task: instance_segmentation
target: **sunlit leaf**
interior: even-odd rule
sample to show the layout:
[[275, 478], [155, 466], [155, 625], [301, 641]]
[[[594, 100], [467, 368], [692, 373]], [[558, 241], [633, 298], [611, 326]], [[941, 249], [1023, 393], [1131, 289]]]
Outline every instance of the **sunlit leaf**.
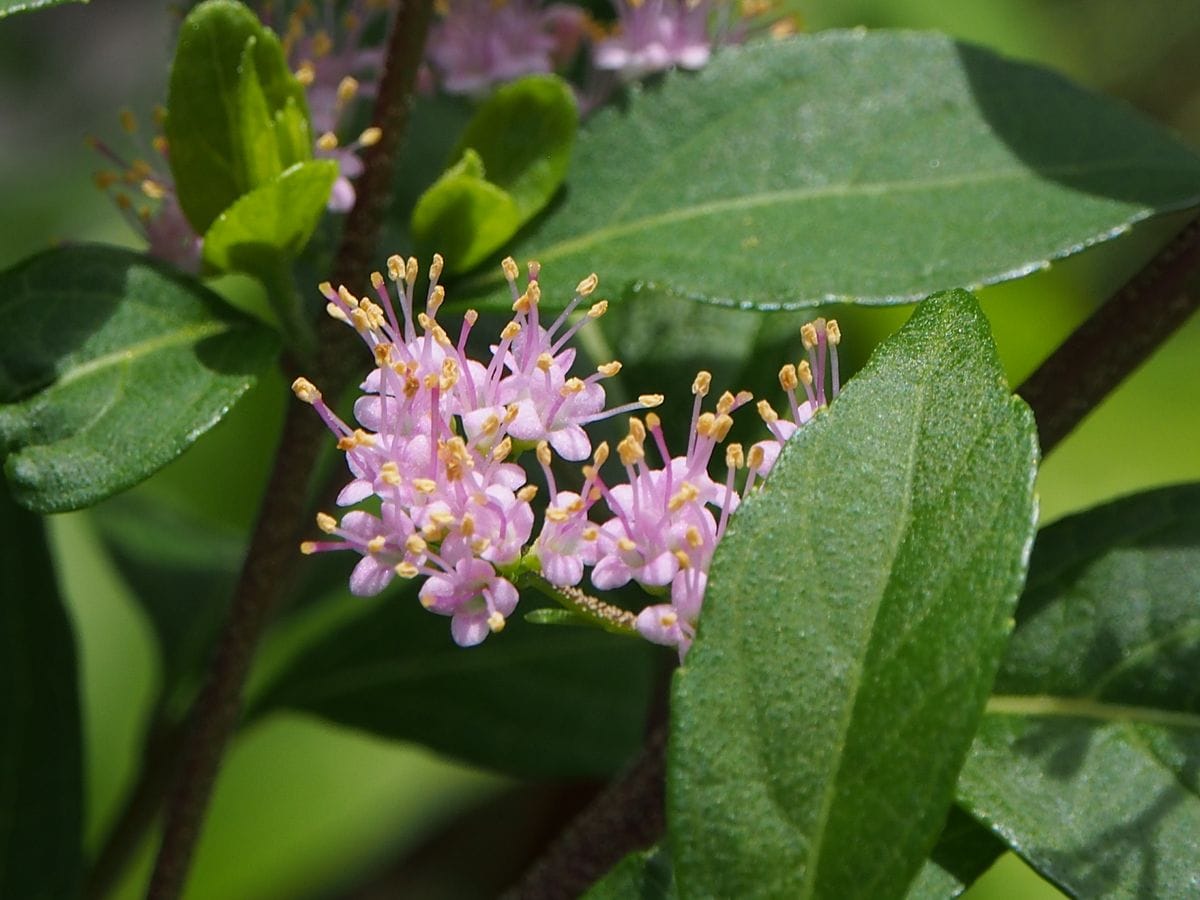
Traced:
[[971, 295], [958, 290], [925, 300], [902, 331], [883, 345], [832, 405], [791, 440], [762, 492], [745, 500], [716, 551], [697, 641], [675, 678], [668, 780], [668, 821], [681, 896], [875, 897], [883, 890], [897, 893], [914, 877], [936, 842], [998, 663], [1023, 577], [1035, 517], [1032, 487], [1037, 450], [1029, 409], [1008, 393], [986, 320]]

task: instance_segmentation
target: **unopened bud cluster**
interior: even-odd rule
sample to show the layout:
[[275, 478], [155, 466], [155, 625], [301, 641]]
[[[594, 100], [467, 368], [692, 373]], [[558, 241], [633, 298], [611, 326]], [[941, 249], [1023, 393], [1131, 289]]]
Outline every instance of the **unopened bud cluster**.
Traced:
[[[572, 374], [577, 355], [570, 343], [578, 331], [603, 314], [608, 304], [589, 300], [597, 285], [595, 274], [581, 281], [569, 305], [549, 323], [541, 317], [538, 266], [531, 262], [524, 290], [518, 286], [518, 267], [510, 258], [503, 262], [515, 313], [483, 360], [469, 356], [468, 343], [479, 316], [468, 310], [453, 337], [437, 319], [445, 294], [438, 283], [443, 261], [435, 255], [423, 310], [414, 307], [417, 260], [391, 257], [387, 276], [373, 274], [374, 299], [323, 283], [328, 314], [356, 329], [376, 363], [354, 405], [355, 428], [336, 416], [315, 386], [301, 377], [292, 387], [298, 398], [312, 405], [336, 436], [353, 477], [336, 499], [341, 507], [372, 501], [337, 518], [321, 512], [316, 524], [329, 538], [303, 544], [304, 553], [350, 549], [362, 554], [349, 582], [354, 594], [375, 595], [396, 578], [425, 577], [418, 594], [423, 607], [451, 618], [451, 633], [459, 645], [474, 645], [502, 627], [517, 605], [520, 573], [535, 572], [552, 586], [572, 590], [588, 577], [593, 588], [604, 592], [634, 582], [670, 601], [643, 609], [635, 625], [643, 637], [686, 651], [695, 633], [712, 554], [741, 498], [768, 472], [785, 440], [826, 402], [825, 367], [830, 362], [833, 396], [837, 391], [837, 323], [818, 320], [803, 331], [809, 359], [781, 370], [780, 381], [788, 397], [790, 420], [759, 403], [771, 436], [745, 452], [739, 443], [724, 446], [725, 476], [715, 481], [709, 465], [731, 429], [734, 412], [751, 400], [749, 393], [723, 393], [709, 406], [711, 376], [701, 371], [694, 381], [692, 423], [685, 450], [673, 454], [655, 413], [629, 417], [628, 433], [611, 453], [607, 442], [594, 447], [586, 426], [604, 418], [656, 408], [664, 398], [648, 394], [629, 404], [607, 409], [603, 382], [621, 369], [615, 360], [582, 375]], [[532, 502], [539, 490], [516, 460], [532, 449], [546, 489], [540, 524]], [[553, 467], [554, 456], [570, 462], [585, 461], [581, 486], [560, 486]], [[739, 490], [738, 470], [749, 469]]]

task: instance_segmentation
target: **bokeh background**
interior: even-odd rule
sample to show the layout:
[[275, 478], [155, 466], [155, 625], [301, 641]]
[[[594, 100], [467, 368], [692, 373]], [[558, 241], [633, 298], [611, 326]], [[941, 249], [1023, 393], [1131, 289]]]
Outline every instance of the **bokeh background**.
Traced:
[[[240, 735], [221, 776], [187, 895], [190, 899], [382, 896], [457, 897], [486, 891], [486, 866], [468, 850], [494, 830], [492, 843], [503, 852], [518, 834], [531, 843], [571, 798], [525, 791], [498, 777], [440, 759], [419, 748], [381, 741], [298, 716], [276, 715]], [[60, 240], [94, 240], [138, 246], [137, 238], [90, 180], [99, 162], [83, 142], [87, 134], [118, 135], [117, 109], [148, 110], [163, 97], [176, 14], [168, 4], [130, 0], [95, 0], [88, 6], [72, 6], [0, 21], [0, 268]], [[955, 4], [931, 0], [790, 0], [808, 30], [855, 26], [936, 29], [1057, 70], [1087, 86], [1123, 99], [1200, 147], [1200, 4], [1163, 0], [985, 0]], [[62, 584], [77, 631], [87, 746], [87, 841], [94, 852], [135, 772], [139, 743], [161, 670], [149, 625], [103, 549], [88, 512], [54, 517], [49, 525]], [[1038, 480], [1044, 523], [1127, 492], [1161, 484], [1200, 479], [1200, 320], [1192, 320], [1046, 460]], [[982, 292], [1011, 382], [1016, 386], [1080, 320], [1183, 225], [1181, 216], [1144, 223], [1128, 235], [1020, 281]], [[234, 540], [251, 522], [288, 392], [278, 377], [270, 377], [186, 456], [136, 490], [226, 530]], [[974, 898], [1059, 896], [1013, 857], [1005, 857], [969, 894]], [[849, 347], [860, 355], [900, 325], [910, 311], [837, 309]], [[137, 897], [150, 861], [147, 849], [116, 895]]]

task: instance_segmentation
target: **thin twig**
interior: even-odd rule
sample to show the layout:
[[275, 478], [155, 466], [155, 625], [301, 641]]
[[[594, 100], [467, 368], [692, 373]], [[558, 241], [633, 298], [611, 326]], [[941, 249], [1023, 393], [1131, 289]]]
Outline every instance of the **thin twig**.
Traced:
[[1026, 380], [1017, 393], [1029, 404], [1035, 414], [1042, 453], [1047, 455], [1115, 388], [1177, 330], [1200, 305], [1200, 290], [1188, 288], [1188, 278], [1200, 268], [1200, 219], [1195, 219], [1090, 317]]
[[[155, 900], [173, 900], [181, 893], [223, 753], [237, 722], [242, 690], [254, 653], [284, 590], [287, 573], [292, 569], [305, 511], [308, 482], [325, 437], [323, 426], [308, 407], [294, 403], [289, 409], [275, 463], [238, 584], [205, 683], [189, 716], [183, 756], [166, 804], [163, 836], [147, 895]], [[405, 128], [432, 9], [432, 0], [413, 0], [400, 5], [390, 34], [373, 119], [382, 129], [382, 139], [364, 155], [364, 171], [357, 184], [357, 202], [348, 217], [335, 267], [335, 280], [359, 291], [365, 287], [391, 190], [395, 157]], [[333, 391], [344, 381], [352, 334], [324, 319], [318, 331], [319, 345], [316, 375]]]
[[[1200, 289], [1189, 289], [1189, 280], [1200, 268], [1200, 221], [1194, 220], [1072, 334], [1017, 391], [1035, 412], [1043, 455], [1049, 452], [1138, 365], [1171, 336], [1200, 304]], [[554, 900], [578, 896], [629, 852], [650, 847], [665, 831], [666, 725], [651, 731], [639, 759], [570, 825], [507, 897], [522, 900]]]

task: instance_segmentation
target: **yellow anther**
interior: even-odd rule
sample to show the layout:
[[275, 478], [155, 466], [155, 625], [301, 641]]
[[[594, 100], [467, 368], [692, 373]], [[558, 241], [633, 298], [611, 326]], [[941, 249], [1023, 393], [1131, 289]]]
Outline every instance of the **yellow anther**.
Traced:
[[693, 382], [692, 389], [693, 394], [703, 397], [707, 396], [709, 392], [712, 378], [711, 373], [702, 369], [697, 374]]
[[664, 397], [660, 394], [644, 394], [638, 396], [638, 403], [644, 408], [654, 408], [659, 406], [663, 403]]
[[589, 296], [595, 290], [598, 285], [598, 277], [596, 273], [592, 273], [578, 284], [576, 288], [576, 292], [579, 296], [584, 297]]
[[373, 288], [377, 290], [381, 290], [384, 288], [385, 282], [384, 276], [378, 271], [373, 271], [370, 276], [370, 280]]
[[765, 455], [764, 449], [760, 444], [756, 444], [751, 447], [747, 457], [747, 467], [753, 470], [758, 470], [763, 466]]
[[673, 627], [678, 621], [678, 617], [676, 613], [672, 611], [662, 613], [659, 617], [659, 622], [662, 627], [667, 628]]
[[810, 364], [807, 360], [801, 360], [797, 366], [797, 375], [800, 382], [807, 386], [813, 385], [813, 377]]
[[436, 601], [436, 598], [430, 595], [419, 595], [419, 601], [423, 608], [430, 610]]
[[319, 136], [316, 142], [316, 147], [320, 150], [327, 152], [335, 150], [338, 146], [338, 140], [336, 135], [332, 132], [326, 132]]
[[527, 485], [517, 490], [516, 495], [517, 499], [523, 502], [527, 503], [531, 502], [538, 492], [538, 485]]
[[358, 93], [360, 85], [358, 81], [354, 77], [347, 75], [339, 82], [336, 93], [336, 99], [339, 104], [343, 104], [349, 102]]
[[707, 412], [702, 414], [698, 417], [695, 430], [699, 436], [707, 438], [711, 436], [716, 418], [715, 413]]
[[296, 397], [306, 403], [312, 404], [320, 400], [322, 397], [321, 393], [310, 381], [303, 377], [297, 377], [292, 384], [292, 390]]
[[494, 611], [488, 616], [487, 623], [492, 633], [498, 633], [502, 631], [506, 625], [506, 621], [503, 615], [498, 611]]
[[799, 381], [796, 366], [790, 364], [786, 364], [780, 369], [778, 377], [781, 387], [786, 391], [794, 391], [798, 385]]
[[436, 311], [444, 301], [445, 293], [445, 288], [440, 284], [433, 287], [428, 297], [426, 305], [427, 311], [432, 315], [436, 315]]
[[415, 577], [420, 572], [415, 565], [409, 562], [405, 561], [394, 565], [394, 571], [400, 578], [410, 579]]
[[740, 408], [743, 405], [753, 399], [753, 393], [748, 390], [742, 390], [737, 393], [735, 400], [735, 406]]
[[521, 326], [513, 320], [507, 324], [501, 332], [501, 336], [502, 340], [513, 340], [521, 331]]
[[562, 524], [569, 520], [570, 516], [569, 511], [555, 507], [551, 507], [546, 510], [545, 517], [547, 521], [556, 524]]
[[726, 449], [726, 463], [728, 467], [734, 470], [742, 468], [745, 462], [745, 458], [742, 445], [739, 443], [731, 443]]
[[415, 256], [411, 256], [407, 258], [405, 265], [405, 279], [410, 285], [415, 283], [419, 269], [419, 265]]
[[324, 30], [319, 30], [314, 34], [311, 45], [312, 53], [318, 58], [328, 55], [333, 47], [333, 42], [329, 34]]
[[653, 432], [654, 431], [661, 428], [661, 420], [657, 414], [651, 412], [646, 414], [646, 425], [647, 429]]
[[737, 398], [731, 393], [725, 390], [718, 400], [716, 407], [718, 414], [727, 414], [736, 406]]
[[643, 446], [631, 437], [626, 437], [619, 442], [617, 446], [618, 455], [623, 465], [628, 466], [632, 466], [638, 461], [644, 458], [645, 455]]
[[540, 301], [540, 284], [534, 280], [528, 286], [525, 293], [528, 297], [530, 304], [536, 306]]
[[714, 422], [713, 435], [714, 439], [719, 442], [724, 440], [731, 428], [733, 423], [732, 417], [727, 414], [722, 414], [717, 416]]
[[366, 312], [361, 309], [354, 309], [349, 313], [349, 317], [352, 324], [361, 334], [371, 330], [370, 320]]
[[570, 502], [567, 507], [568, 511], [572, 513], [579, 513], [585, 509], [585, 501], [581, 498], [577, 498]]
[[565, 397], [580, 393], [585, 389], [585, 383], [576, 376], [566, 380], [560, 390], [560, 394]]
[[507, 405], [505, 409], [504, 424], [511, 424], [520, 413], [520, 408], [518, 404], [514, 403]]
[[427, 550], [427, 542], [416, 534], [412, 534], [406, 539], [405, 546], [407, 551], [415, 555], [419, 555], [423, 553]]
[[168, 151], [168, 142], [165, 136], [161, 135], [155, 135], [151, 142], [151, 144], [154, 150], [161, 155], [166, 156]]
[[778, 420], [779, 416], [767, 400], [763, 399], [758, 402], [757, 407], [758, 413], [765, 423], [772, 424]]
[[474, 326], [478, 319], [478, 312], [473, 309], [468, 309], [463, 316], [465, 322], [470, 326]]
[[690, 526], [685, 533], [685, 539], [689, 546], [699, 549], [703, 544], [703, 540], [699, 529], [694, 526]]
[[387, 342], [382, 342], [373, 348], [373, 353], [377, 367], [391, 367], [393, 364], [393, 357], [394, 345]]
[[299, 67], [294, 74], [296, 79], [302, 86], [307, 87], [311, 85], [314, 81], [316, 76], [315, 69], [311, 62], [305, 61]]
[[383, 464], [380, 468], [380, 476], [384, 483], [393, 486], [397, 486], [402, 483], [402, 477], [400, 473], [398, 465], [392, 460]]
[[681, 569], [685, 570], [691, 568], [691, 562], [690, 558], [686, 552], [682, 550], [675, 550], [674, 555]]
[[841, 337], [840, 327], [836, 319], [829, 319], [826, 324], [826, 332], [829, 344], [833, 346], [840, 345]]
[[369, 553], [375, 554], [385, 550], [387, 540], [385, 536], [379, 535], [367, 542], [366, 547]]
[[337, 296], [341, 299], [343, 303], [351, 308], [356, 308], [359, 304], [359, 299], [353, 295], [345, 285], [340, 285], [337, 291]]
[[437, 483], [433, 480], [424, 478], [413, 479], [412, 484], [415, 490], [423, 494], [433, 494], [437, 488]]
[[310, 555], [317, 552], [317, 543], [312, 541], [305, 541], [300, 544], [300, 552], [305, 555]]
[[823, 324], [822, 319], [818, 319], [811, 322], [804, 324], [801, 329], [802, 344], [806, 350], [810, 349], [816, 346], [818, 341], [818, 323]]
[[337, 527], [337, 521], [333, 516], [323, 512], [318, 512], [316, 516], [316, 523], [319, 529], [326, 534], [330, 534], [334, 533]]
[[152, 179], [144, 179], [141, 184], [142, 193], [150, 199], [161, 200], [166, 194], [166, 189], [161, 185]]
[[552, 459], [551, 450], [547, 441], [543, 440], [538, 442], [536, 449], [536, 456], [540, 464], [544, 466], [550, 466]]
[[622, 365], [619, 361], [614, 360], [608, 363], [597, 366], [597, 372], [606, 377], [610, 377], [614, 376], [620, 372]]
[[501, 267], [507, 280], [511, 282], [517, 279], [519, 272], [518, 266], [512, 257], [506, 257], [501, 263]]
[[143, 159], [138, 158], [132, 162], [126, 176], [130, 183], [136, 183], [148, 177], [153, 173], [153, 169], [148, 162]]
[[637, 544], [632, 540], [626, 537], [623, 537], [618, 540], [618, 548], [624, 552], [631, 552], [637, 550]]
[[489, 437], [493, 435], [498, 431], [500, 424], [500, 418], [494, 414], [489, 414], [480, 426], [480, 433], [485, 436]]
[[326, 305], [326, 312], [330, 317], [343, 322], [349, 323], [349, 319], [346, 314], [343, 308], [332, 302]]
[[492, 451], [492, 459], [499, 462], [508, 458], [512, 451], [513, 442], [511, 438], [506, 436]]
[[588, 310], [586, 314], [589, 319], [597, 319], [605, 314], [609, 305], [607, 300], [601, 300], [591, 306]]
[[581, 533], [581, 537], [586, 541], [593, 542], [599, 539], [599, 529], [595, 527], [588, 527]]
[[431, 520], [440, 527], [446, 528], [454, 525], [456, 521], [454, 516], [450, 513], [445, 511], [438, 511], [430, 515]]
[[387, 267], [389, 278], [393, 281], [399, 281], [403, 279], [404, 273], [404, 264], [402, 258], [397, 255], [390, 255], [387, 260]]
[[470, 546], [473, 552], [477, 555], [482, 555], [491, 545], [491, 539], [482, 536], [470, 542]]
[[536, 362], [537, 368], [544, 372], [548, 372], [553, 365], [553, 358], [550, 353], [544, 352], [537, 357]]
[[645, 441], [646, 434], [646, 429], [641, 420], [636, 417], [630, 417], [629, 422], [629, 435], [640, 443]]
[[607, 441], [603, 441], [595, 450], [593, 456], [593, 465], [598, 468], [604, 464], [610, 454], [610, 449]]
[[133, 134], [137, 132], [138, 128], [137, 120], [131, 110], [127, 109], [121, 109], [118, 115], [121, 127], [127, 134]]
[[444, 266], [444, 259], [439, 253], [434, 253], [429, 270], [429, 277], [431, 281], [436, 281], [442, 273]]
[[373, 146], [381, 140], [382, 136], [382, 129], [377, 126], [370, 126], [362, 131], [358, 139], [358, 144], [364, 148]]
[[699, 495], [698, 489], [689, 482], [684, 482], [677, 493], [671, 497], [668, 503], [668, 509], [672, 512], [676, 512], [687, 503], [694, 501]]

